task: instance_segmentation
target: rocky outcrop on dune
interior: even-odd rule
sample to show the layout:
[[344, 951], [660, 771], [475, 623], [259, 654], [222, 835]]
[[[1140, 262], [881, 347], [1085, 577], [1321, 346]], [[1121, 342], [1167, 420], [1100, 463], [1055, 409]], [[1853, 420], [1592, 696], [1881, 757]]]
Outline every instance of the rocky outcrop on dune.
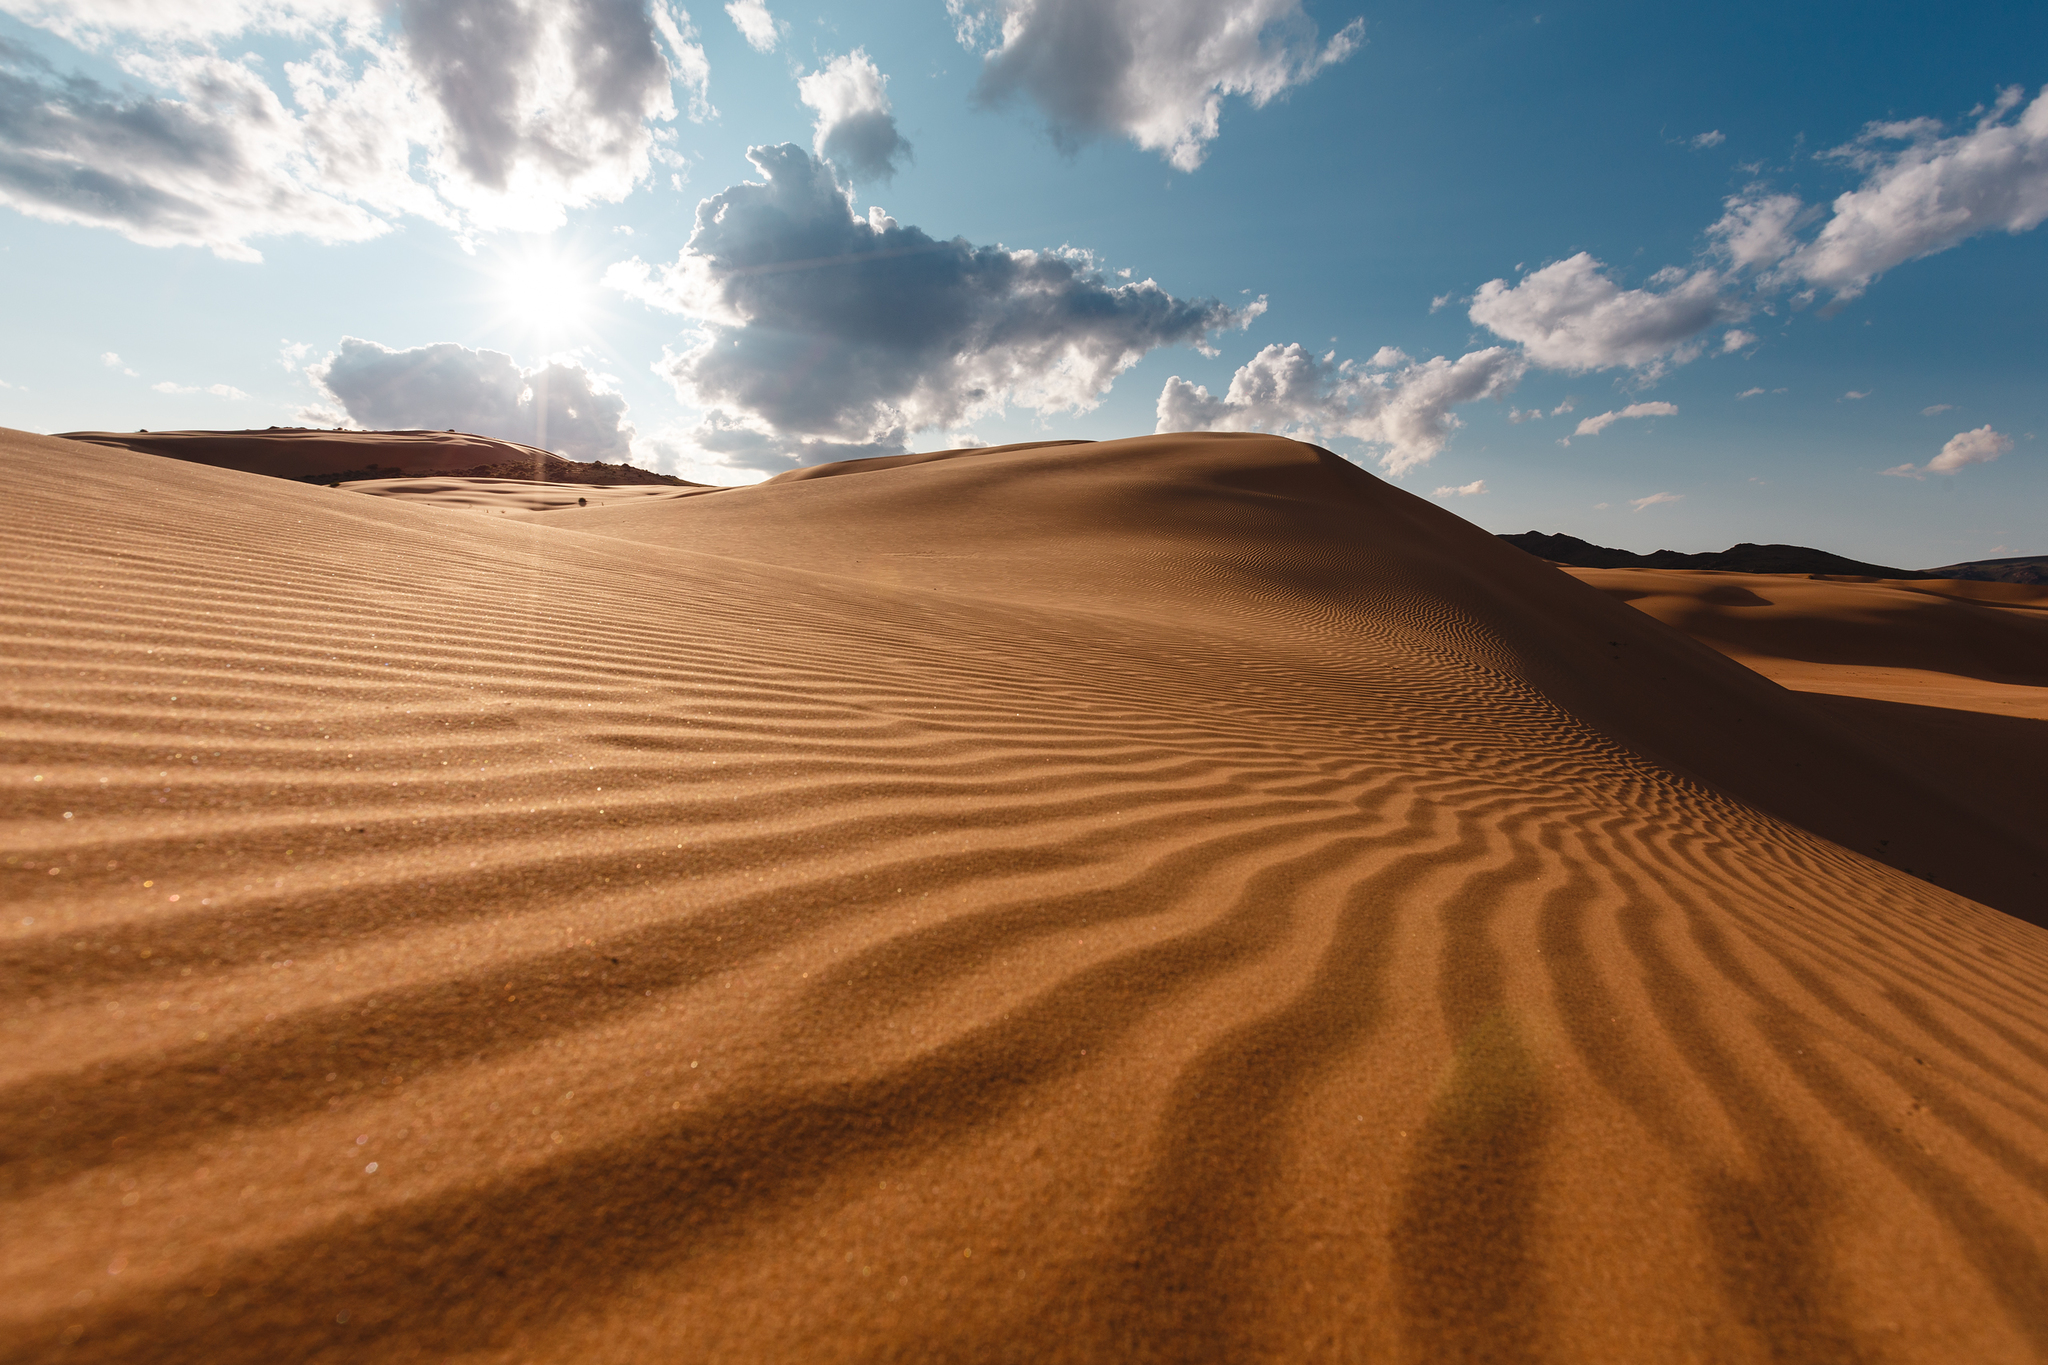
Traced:
[[0, 1204], [0, 1356], [71, 1361], [1299, 1361], [2023, 1361], [2048, 1355], [2048, 945], [2030, 852], [1855, 728], [1704, 644], [1312, 446], [1231, 433], [927, 454], [716, 492], [482, 516], [10, 433], [0, 457], [17, 508], [0, 527], [7, 925], [0, 939]]

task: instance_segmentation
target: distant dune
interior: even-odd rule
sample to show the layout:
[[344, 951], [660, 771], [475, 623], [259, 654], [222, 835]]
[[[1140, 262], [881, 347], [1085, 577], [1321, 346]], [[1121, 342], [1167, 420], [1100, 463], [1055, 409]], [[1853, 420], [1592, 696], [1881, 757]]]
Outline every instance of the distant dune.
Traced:
[[466, 433], [422, 431], [328, 431], [272, 427], [261, 431], [111, 432], [65, 432], [59, 439], [117, 447], [221, 468], [304, 481], [349, 481], [434, 475], [592, 484], [695, 486], [682, 479], [626, 465], [572, 461], [543, 449]]
[[1323, 451], [1273, 437], [1219, 434], [952, 452], [824, 467], [750, 488], [606, 497], [488, 481], [377, 498], [56, 438], [4, 432], [6, 886], [0, 1360], [270, 1364], [285, 1361], [2025, 1362], [2048, 1357], [2048, 938], [2039, 819], [2007, 818], [1976, 762], [1905, 734], [1882, 688], [1958, 688], [1983, 720], [2040, 727], [2039, 597], [2015, 586], [1891, 584], [1856, 599], [1809, 580], [1564, 573]]

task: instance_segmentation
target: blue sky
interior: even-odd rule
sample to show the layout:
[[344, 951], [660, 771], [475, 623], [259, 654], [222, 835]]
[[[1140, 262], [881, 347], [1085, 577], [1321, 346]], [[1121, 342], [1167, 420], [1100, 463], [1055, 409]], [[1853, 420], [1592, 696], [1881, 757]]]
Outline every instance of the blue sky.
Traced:
[[1790, 540], [1906, 567], [2048, 550], [2047, 355], [2048, 11], [2035, 7], [1346, 5], [1313, 0], [955, 0], [889, 5], [448, 2], [387, 11], [365, 0], [0, 0], [0, 424], [36, 430], [333, 424], [458, 426], [733, 483], [818, 460], [897, 449], [1206, 427], [1277, 430], [1319, 441], [1494, 531], [1557, 530], [1641, 550]]

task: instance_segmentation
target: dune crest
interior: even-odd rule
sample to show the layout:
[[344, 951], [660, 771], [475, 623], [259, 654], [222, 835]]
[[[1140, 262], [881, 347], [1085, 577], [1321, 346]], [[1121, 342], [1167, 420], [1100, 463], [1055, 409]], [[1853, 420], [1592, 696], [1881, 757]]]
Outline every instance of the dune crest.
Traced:
[[2048, 1354], [2048, 946], [2027, 848], [1794, 692], [1322, 451], [1276, 438], [1216, 434], [943, 453], [734, 489], [484, 516], [5, 432], [8, 791], [0, 1181], [5, 1359], [86, 1361], [473, 1360], [2033, 1360]]

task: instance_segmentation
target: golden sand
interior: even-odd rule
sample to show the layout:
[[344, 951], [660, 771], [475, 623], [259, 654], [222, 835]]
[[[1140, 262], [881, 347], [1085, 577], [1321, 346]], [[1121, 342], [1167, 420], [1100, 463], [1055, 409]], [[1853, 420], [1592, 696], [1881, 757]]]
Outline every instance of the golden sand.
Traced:
[[4, 876], [0, 1358], [114, 1362], [1413, 1361], [2025, 1361], [2048, 1357], [2048, 955], [2037, 842], [1992, 821], [1944, 773], [1838, 712], [1323, 452], [1277, 438], [1220, 435], [1010, 448], [829, 467], [747, 489], [556, 506], [368, 496], [20, 433], [4, 433]]

